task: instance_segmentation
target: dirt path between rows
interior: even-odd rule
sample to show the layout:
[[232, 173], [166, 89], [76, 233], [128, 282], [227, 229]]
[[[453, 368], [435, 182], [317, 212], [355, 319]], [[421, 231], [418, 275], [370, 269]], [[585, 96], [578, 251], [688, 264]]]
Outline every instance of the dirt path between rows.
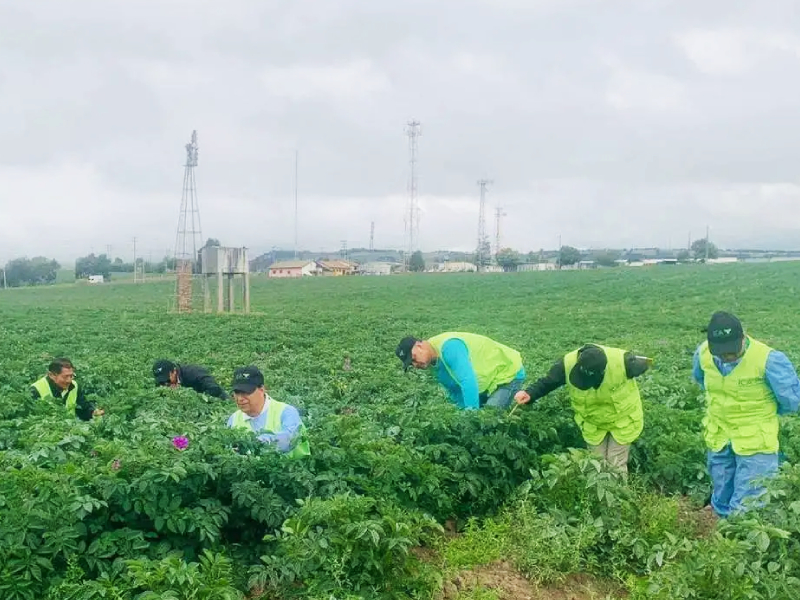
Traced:
[[492, 590], [502, 600], [604, 600], [609, 599], [620, 600], [628, 597], [627, 591], [615, 583], [599, 580], [587, 575], [568, 575], [562, 583], [545, 586], [538, 586], [525, 578], [509, 564], [504, 562], [491, 563], [493, 564], [461, 572], [444, 585], [443, 600], [453, 600], [461, 593], [479, 589]]

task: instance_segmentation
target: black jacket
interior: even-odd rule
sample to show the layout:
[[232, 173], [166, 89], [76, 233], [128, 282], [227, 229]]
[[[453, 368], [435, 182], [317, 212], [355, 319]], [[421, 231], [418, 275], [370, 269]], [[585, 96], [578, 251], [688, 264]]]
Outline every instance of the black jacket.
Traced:
[[225, 400], [229, 399], [228, 395], [222, 387], [217, 383], [212, 375], [203, 367], [196, 365], [178, 365], [178, 378], [180, 387], [189, 387], [199, 393], [204, 393], [217, 398]]
[[[76, 402], [75, 415], [80, 419], [86, 421], [91, 420], [95, 409], [94, 405], [86, 400], [84, 386], [80, 385], [78, 391]], [[48, 376], [47, 380], [53, 397], [60, 402], [62, 406], [66, 406], [66, 396], [76, 387], [73, 382], [67, 390], [63, 392]], [[31, 386], [32, 395], [33, 399], [40, 399], [40, 395], [37, 389]]]
[[[537, 380], [525, 390], [530, 396], [532, 402], [548, 394], [558, 388], [566, 384], [566, 379], [567, 375], [565, 370], [563, 357], [554, 363], [547, 375]], [[629, 379], [637, 377], [644, 373], [649, 368], [646, 359], [635, 355], [631, 352], [626, 352], [624, 358], [626, 374]]]

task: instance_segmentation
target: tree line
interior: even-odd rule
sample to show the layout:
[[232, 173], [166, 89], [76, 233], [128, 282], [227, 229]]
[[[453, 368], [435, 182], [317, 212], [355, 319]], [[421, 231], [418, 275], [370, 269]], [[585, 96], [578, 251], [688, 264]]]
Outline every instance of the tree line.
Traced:
[[[583, 260], [590, 260], [599, 266], [608, 267], [619, 266], [619, 261], [625, 258], [622, 251], [609, 249], [599, 250], [584, 254], [578, 249], [571, 246], [562, 246], [556, 256], [556, 264], [560, 266], [571, 266]], [[545, 262], [543, 250], [538, 253], [530, 252], [526, 255], [509, 248], [503, 248], [498, 251], [495, 257], [496, 264], [506, 271], [514, 271], [519, 264]], [[690, 248], [678, 251], [674, 256], [679, 262], [687, 262], [691, 260], [700, 261], [719, 258], [719, 251], [715, 244], [704, 239], [699, 239], [694, 241]], [[488, 251], [476, 253], [476, 261], [478, 256], [482, 258], [480, 266], [486, 266], [492, 264], [492, 258]], [[626, 260], [636, 260], [641, 257], [628, 256]]]
[[[50, 284], [55, 283], [60, 265], [55, 259], [40, 256], [31, 258], [24, 257], [12, 259], [4, 267], [5, 284], [9, 287]], [[102, 275], [105, 280], [110, 280], [112, 273], [134, 273], [134, 263], [124, 261], [119, 257], [112, 259], [105, 254], [96, 255], [91, 253], [75, 261], [75, 279], [85, 279], [92, 275]], [[488, 246], [475, 253], [476, 265], [480, 256], [479, 266], [488, 266], [494, 261], [506, 271], [514, 271], [519, 264], [545, 262], [545, 254], [543, 250], [524, 254], [510, 248], [502, 248], [493, 259]], [[562, 246], [556, 256], [556, 263], [560, 266], [571, 266], [585, 259], [594, 261], [597, 265], [609, 267], [617, 266], [623, 255], [620, 250], [601, 250], [584, 255], [576, 248], [569, 246]], [[707, 243], [705, 239], [698, 239], [687, 249], [680, 250], [674, 257], [679, 261], [714, 259], [719, 256], [718, 248], [711, 242]], [[157, 262], [146, 261], [142, 258], [137, 259], [136, 263], [143, 272], [154, 273], [163, 273], [175, 270], [175, 258], [165, 257]], [[410, 271], [424, 271], [426, 266], [422, 253], [416, 250], [410, 258], [409, 267]], [[210, 237], [203, 246], [221, 246], [220, 242]]]

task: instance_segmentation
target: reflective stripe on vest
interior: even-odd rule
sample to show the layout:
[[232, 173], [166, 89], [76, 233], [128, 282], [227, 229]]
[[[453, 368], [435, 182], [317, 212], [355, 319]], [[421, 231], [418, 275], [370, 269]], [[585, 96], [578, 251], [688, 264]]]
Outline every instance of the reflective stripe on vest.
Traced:
[[607, 363], [602, 382], [598, 389], [581, 390], [570, 383], [570, 373], [576, 364], [579, 350], [568, 353], [564, 358], [566, 385], [575, 415], [575, 420], [579, 427], [586, 442], [591, 445], [599, 445], [609, 432], [618, 444], [629, 444], [639, 437], [643, 429], [643, 410], [638, 386], [636, 381], [627, 377], [624, 358], [625, 350], [593, 344], [603, 350], [607, 359]]
[[[266, 397], [267, 417], [264, 427], [255, 433], [267, 433], [276, 434], [282, 430], [281, 417], [288, 405], [275, 400], [268, 396]], [[310, 447], [306, 435], [306, 427], [301, 423], [295, 442], [294, 447], [289, 451], [284, 454], [291, 458], [296, 458], [302, 456], [310, 455]], [[252, 419], [248, 418], [241, 410], [237, 410], [233, 415], [232, 428], [245, 428], [254, 431], [252, 427]]]
[[[467, 348], [471, 363], [477, 379], [479, 394], [485, 393], [490, 396], [499, 386], [511, 382], [519, 372], [522, 367], [522, 358], [519, 352], [482, 335], [459, 332], [446, 332], [433, 337], [428, 340], [441, 358], [442, 348], [449, 339], [459, 339], [464, 342]], [[446, 370], [454, 380], [456, 379], [446, 362], [442, 361]]]
[[[55, 400], [49, 384], [49, 378], [45, 376], [35, 382], [32, 387], [36, 389], [42, 399], [46, 400], [48, 399]], [[77, 381], [73, 380], [73, 387], [67, 395], [65, 401], [65, 407], [68, 413], [74, 414], [77, 405], [78, 387]]]
[[730, 442], [735, 454], [747, 456], [759, 453], [776, 453], [779, 449], [779, 423], [776, 400], [765, 379], [767, 360], [772, 348], [748, 336], [748, 346], [740, 361], [727, 376], [723, 376], [715, 364], [706, 341], [701, 346], [699, 355], [701, 368], [704, 374], [704, 383], [707, 408], [703, 421], [705, 442], [711, 451], [720, 451]]

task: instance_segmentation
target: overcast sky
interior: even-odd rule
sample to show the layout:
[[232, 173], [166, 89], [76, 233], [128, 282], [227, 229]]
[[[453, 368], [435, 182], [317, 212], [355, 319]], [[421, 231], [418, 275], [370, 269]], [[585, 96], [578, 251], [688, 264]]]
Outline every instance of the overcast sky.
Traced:
[[203, 235], [259, 251], [294, 245], [294, 148], [299, 149], [299, 246], [310, 249], [367, 246], [371, 221], [375, 221], [375, 247], [402, 247], [409, 171], [405, 123], [414, 117], [423, 123], [419, 144], [420, 244], [423, 250], [475, 248], [480, 177], [490, 179], [487, 226], [493, 242], [495, 206], [504, 207], [501, 245], [524, 250], [555, 247], [558, 241], [580, 247], [682, 246], [706, 232], [721, 246], [800, 248], [800, 16], [793, 0], [405, 0], [2, 0], [0, 14], [0, 263], [16, 256], [42, 254], [66, 260], [94, 251], [131, 258], [135, 236], [140, 253], [159, 256], [174, 245], [183, 179], [184, 146], [196, 128], [200, 150], [196, 174]]

